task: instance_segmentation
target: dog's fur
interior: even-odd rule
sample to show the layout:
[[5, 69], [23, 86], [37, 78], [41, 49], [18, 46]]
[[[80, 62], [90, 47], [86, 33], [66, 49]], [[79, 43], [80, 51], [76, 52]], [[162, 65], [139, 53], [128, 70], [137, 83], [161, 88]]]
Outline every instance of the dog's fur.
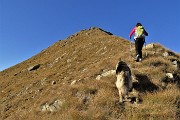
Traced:
[[120, 96], [119, 101], [121, 102], [125, 101], [125, 100], [128, 96], [129, 91], [133, 90], [132, 89], [132, 80], [131, 71], [127, 64], [123, 61], [119, 61], [119, 62], [116, 67], [116, 78], [117, 76], [116, 87], [118, 88], [119, 94], [119, 98]]

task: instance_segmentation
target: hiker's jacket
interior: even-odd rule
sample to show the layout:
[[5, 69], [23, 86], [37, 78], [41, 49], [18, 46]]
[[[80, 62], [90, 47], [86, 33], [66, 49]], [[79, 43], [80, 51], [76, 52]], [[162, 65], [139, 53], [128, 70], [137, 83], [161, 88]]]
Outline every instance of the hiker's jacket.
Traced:
[[[134, 27], [132, 31], [131, 31], [129, 35], [131, 37], [134, 33], [134, 39], [138, 38], [138, 35], [136, 29], [138, 27]], [[144, 37], [148, 35], [148, 34], [145, 30], [144, 28], [144, 35], [140, 37], [142, 38], [146, 38]]]

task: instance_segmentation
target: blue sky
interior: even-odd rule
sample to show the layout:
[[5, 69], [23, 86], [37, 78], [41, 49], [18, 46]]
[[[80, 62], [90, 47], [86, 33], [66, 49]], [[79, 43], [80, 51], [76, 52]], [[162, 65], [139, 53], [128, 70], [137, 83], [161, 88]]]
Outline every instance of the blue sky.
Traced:
[[81, 30], [89, 28], [93, 26], [99, 27], [114, 34], [114, 35], [129, 39], [129, 34], [131, 30], [137, 22], [141, 22], [144, 26], [149, 35], [146, 39], [146, 43], [159, 43], [171, 50], [177, 53], [180, 53], [180, 43], [179, 39], [180, 29], [180, 0], [0, 0], [0, 70], [3, 70], [9, 67], [19, 63], [29, 58], [38, 53], [42, 50], [50, 46], [59, 40], [65, 39], [69, 36]]

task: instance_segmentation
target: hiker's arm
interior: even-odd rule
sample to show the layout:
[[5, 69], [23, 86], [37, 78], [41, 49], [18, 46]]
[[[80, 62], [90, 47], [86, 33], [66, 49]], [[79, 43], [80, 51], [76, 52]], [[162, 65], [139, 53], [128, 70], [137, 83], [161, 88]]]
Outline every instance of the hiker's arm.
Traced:
[[146, 30], [144, 30], [144, 35], [147, 36], [148, 36], [148, 34]]
[[136, 28], [135, 26], [131, 32], [130, 32], [129, 36], [131, 39], [131, 37], [135, 32]]

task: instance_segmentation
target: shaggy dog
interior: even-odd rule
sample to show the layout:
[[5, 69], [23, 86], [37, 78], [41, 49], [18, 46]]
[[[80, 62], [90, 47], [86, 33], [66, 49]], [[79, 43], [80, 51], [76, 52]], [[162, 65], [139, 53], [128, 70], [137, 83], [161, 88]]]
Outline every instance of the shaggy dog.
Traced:
[[119, 101], [121, 102], [125, 101], [125, 98], [126, 100], [128, 96], [128, 92], [132, 90], [132, 80], [131, 71], [127, 64], [125, 62], [121, 61], [117, 64], [116, 69], [116, 78], [117, 76], [116, 87], [118, 88], [119, 94], [119, 98], [120, 96]]

